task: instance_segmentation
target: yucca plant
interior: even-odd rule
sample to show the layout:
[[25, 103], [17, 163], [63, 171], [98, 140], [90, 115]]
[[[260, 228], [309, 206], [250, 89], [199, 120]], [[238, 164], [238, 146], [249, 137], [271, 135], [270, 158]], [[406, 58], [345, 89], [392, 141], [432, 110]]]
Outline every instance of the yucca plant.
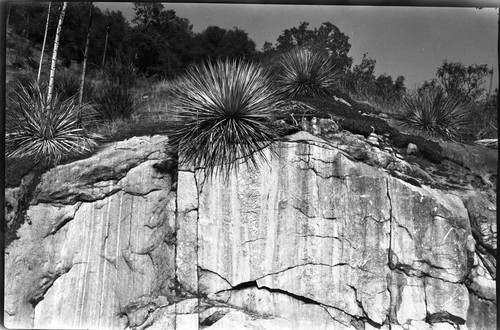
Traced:
[[238, 163], [248, 159], [247, 165], [256, 169], [258, 163], [257, 159], [268, 161], [263, 151], [266, 146], [271, 146], [277, 137], [276, 131], [272, 128], [273, 106], [280, 99], [270, 83], [268, 71], [257, 64], [234, 60], [219, 60], [198, 65], [189, 69], [185, 75], [181, 76], [173, 90], [174, 121], [171, 127], [171, 143], [177, 148], [181, 161], [199, 167], [204, 167], [208, 178], [214, 174], [223, 174], [223, 178], [228, 178], [229, 174], [237, 169]]
[[338, 82], [341, 75], [340, 71], [333, 65], [327, 52], [316, 50], [312, 50], [305, 48], [295, 48], [290, 51], [282, 55], [277, 61], [275, 69], [275, 82], [281, 94], [287, 97], [293, 98], [298, 97], [318, 97], [330, 95], [332, 89]]
[[429, 138], [451, 140], [460, 140], [462, 135], [466, 130], [470, 122], [470, 112], [471, 104], [464, 101], [460, 98], [452, 95], [448, 95], [442, 88], [434, 88], [423, 91], [419, 94], [410, 95], [403, 98], [401, 103], [402, 111], [402, 127], [409, 129], [414, 133]]
[[89, 152], [96, 146], [95, 141], [90, 137], [82, 126], [87, 105], [79, 106], [75, 98], [63, 100], [56, 94], [52, 96], [50, 102], [47, 101], [47, 96], [37, 83], [33, 82], [28, 86], [19, 86], [10, 99], [6, 111], [6, 157], [26, 157], [33, 158], [37, 161], [41, 161], [48, 165], [58, 163], [64, 159]]

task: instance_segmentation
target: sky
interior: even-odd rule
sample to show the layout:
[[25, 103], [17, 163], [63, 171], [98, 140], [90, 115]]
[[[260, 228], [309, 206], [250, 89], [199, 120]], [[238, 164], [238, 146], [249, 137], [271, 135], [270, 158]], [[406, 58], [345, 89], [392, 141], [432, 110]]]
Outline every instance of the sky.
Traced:
[[[498, 31], [499, 13], [498, 8], [487, 8], [479, 9], [472, 7], [467, 8], [350, 6], [231, 4], [163, 3], [166, 9], [173, 9], [179, 17], [187, 18], [193, 26], [194, 32], [201, 32], [207, 27], [213, 25], [228, 29], [236, 27], [245, 30], [260, 50], [265, 41], [275, 44], [278, 37], [284, 30], [294, 27], [305, 21], [310, 23], [309, 28], [319, 27], [323, 22], [331, 22], [347, 35], [352, 46], [349, 55], [354, 61], [354, 65], [360, 63], [364, 53], [369, 57], [376, 60], [375, 75], [386, 73], [395, 78], [400, 75], [404, 76], [406, 87], [412, 89], [435, 77], [437, 68], [446, 60], [455, 62], [459, 61], [466, 65], [475, 64], [485, 64], [494, 69], [493, 88], [498, 88]], [[101, 9], [120, 10], [129, 22], [134, 17], [133, 4], [129, 2], [94, 3]], [[490, 87], [487, 81], [485, 88]]]

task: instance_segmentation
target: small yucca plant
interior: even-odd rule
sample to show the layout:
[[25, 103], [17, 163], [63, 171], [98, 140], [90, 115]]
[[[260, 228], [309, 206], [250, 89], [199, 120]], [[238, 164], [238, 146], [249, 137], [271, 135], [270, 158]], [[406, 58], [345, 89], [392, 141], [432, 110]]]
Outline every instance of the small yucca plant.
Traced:
[[170, 134], [172, 144], [177, 147], [180, 159], [197, 167], [204, 167], [208, 177], [214, 174], [223, 174], [226, 179], [232, 171], [237, 169], [237, 161], [250, 160], [246, 164], [256, 168], [258, 157], [267, 161], [263, 151], [265, 147], [270, 145], [278, 137], [272, 123], [274, 105], [279, 99], [270, 82], [268, 71], [257, 64], [234, 60], [219, 60], [214, 63], [210, 62], [193, 67], [179, 79], [173, 90], [173, 107], [175, 115]]
[[79, 106], [75, 98], [70, 98], [62, 101], [56, 93], [48, 103], [46, 93], [34, 82], [27, 86], [20, 86], [9, 101], [6, 111], [6, 157], [26, 157], [33, 158], [37, 161], [41, 161], [48, 165], [59, 163], [62, 159], [90, 152], [96, 145], [95, 141], [89, 137], [86, 131], [82, 126], [87, 105]]
[[333, 87], [338, 83], [340, 76], [340, 71], [333, 65], [327, 52], [315, 50], [310, 50], [306, 48], [295, 48], [284, 54], [278, 59], [275, 70], [275, 82], [278, 87], [281, 94], [287, 97], [293, 98], [298, 97], [318, 97], [330, 95]]
[[402, 126], [412, 131], [427, 138], [451, 140], [460, 140], [461, 135], [465, 132], [470, 123], [470, 114], [471, 104], [463, 101], [461, 98], [447, 94], [442, 88], [435, 88], [423, 91], [422, 93], [404, 97], [401, 102], [402, 110]]

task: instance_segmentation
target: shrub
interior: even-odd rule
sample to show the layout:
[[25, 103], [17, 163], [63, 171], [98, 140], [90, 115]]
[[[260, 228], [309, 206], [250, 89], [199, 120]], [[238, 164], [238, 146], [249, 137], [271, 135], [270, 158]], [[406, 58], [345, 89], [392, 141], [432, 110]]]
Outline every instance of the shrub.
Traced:
[[281, 94], [290, 98], [303, 97], [314, 97], [330, 95], [340, 76], [340, 71], [335, 68], [332, 64], [328, 53], [320, 51], [301, 48], [296, 48], [284, 54], [278, 59], [275, 70], [275, 82]]
[[405, 97], [402, 102], [402, 126], [417, 134], [428, 138], [454, 140], [460, 140], [461, 136], [469, 124], [470, 103], [465, 103], [458, 97], [451, 95], [447, 95], [443, 89], [430, 89], [423, 91], [419, 96], [418, 94]]
[[131, 91], [130, 89], [125, 86], [105, 83], [100, 88], [94, 100], [96, 113], [99, 119], [104, 120], [127, 119], [129, 118], [140, 109], [142, 103], [136, 99], [135, 95]]
[[28, 87], [20, 86], [19, 91], [14, 91], [14, 95], [10, 101], [6, 113], [6, 145], [7, 157], [33, 157], [37, 161], [41, 160], [47, 164], [57, 164], [63, 159], [90, 152], [96, 145], [93, 139], [88, 136], [86, 131], [81, 125], [82, 118], [86, 105], [79, 106], [73, 98], [61, 101], [59, 96], [55, 93], [49, 103], [44, 92], [37, 83], [32, 83]]
[[171, 142], [177, 147], [180, 158], [183, 162], [206, 168], [207, 177], [213, 174], [225, 174], [226, 179], [235, 168], [237, 161], [248, 158], [247, 164], [256, 167], [258, 157], [267, 161], [262, 149], [270, 144], [277, 136], [272, 124], [274, 104], [280, 99], [272, 87], [267, 70], [256, 64], [232, 60], [218, 60], [213, 63], [205, 63], [192, 68], [180, 78], [173, 91], [174, 122], [171, 127]]

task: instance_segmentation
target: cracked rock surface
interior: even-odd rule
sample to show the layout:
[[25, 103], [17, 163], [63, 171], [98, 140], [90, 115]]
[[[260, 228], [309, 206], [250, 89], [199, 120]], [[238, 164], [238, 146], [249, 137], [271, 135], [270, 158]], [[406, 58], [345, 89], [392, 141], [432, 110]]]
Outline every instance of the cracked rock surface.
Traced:
[[[183, 165], [178, 169], [176, 185], [172, 182], [173, 174], [159, 171], [157, 164], [168, 158], [166, 136], [138, 137], [109, 145], [90, 158], [59, 166], [42, 175], [26, 214], [27, 221], [17, 230], [17, 238], [6, 248], [5, 317], [7, 326], [26, 328], [89, 328], [126, 330], [161, 329], [191, 330], [198, 329], [348, 329], [352, 330], [385, 329], [423, 330], [494, 329], [496, 325], [496, 210], [492, 191], [440, 189], [424, 183], [434, 180], [422, 170], [351, 135], [346, 136], [334, 143], [301, 131], [278, 144], [274, 155], [256, 171], [240, 166], [237, 174], [225, 181], [219, 177], [205, 178], [203, 170]], [[401, 175], [417, 175], [420, 184], [413, 184], [387, 170], [391, 166], [397, 167]], [[353, 148], [368, 155], [353, 157]]]
[[35, 193], [35, 198], [25, 214], [29, 220], [18, 231], [19, 238], [11, 243], [6, 250], [5, 264], [5, 325], [15, 328], [77, 328], [124, 329], [128, 321], [124, 315], [124, 308], [140, 296], [157, 295], [172, 296], [175, 249], [172, 239], [175, 235], [175, 194], [170, 188], [172, 183], [170, 174], [159, 173], [151, 166], [167, 157], [164, 150], [167, 137], [155, 136], [151, 138], [136, 138], [110, 145], [90, 158], [54, 168], [43, 175]]

